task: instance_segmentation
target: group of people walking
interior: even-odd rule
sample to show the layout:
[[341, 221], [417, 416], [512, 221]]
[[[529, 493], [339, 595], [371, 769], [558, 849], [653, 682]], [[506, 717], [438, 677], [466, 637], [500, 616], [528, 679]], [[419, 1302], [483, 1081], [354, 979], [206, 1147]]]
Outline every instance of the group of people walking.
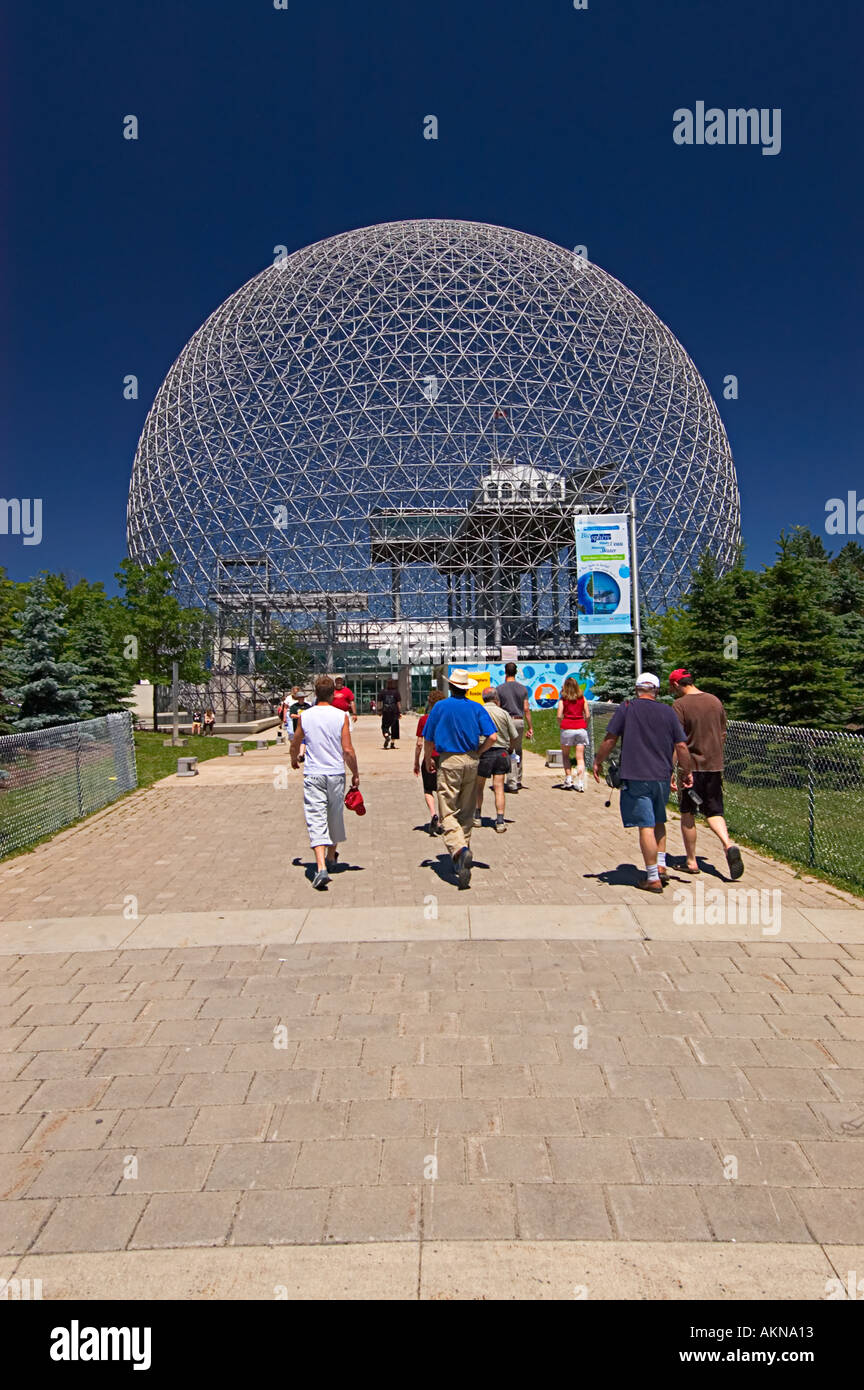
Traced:
[[[660, 681], [653, 673], [641, 673], [636, 680], [635, 698], [617, 706], [594, 758], [593, 774], [598, 783], [619, 740], [622, 748], [611, 783], [620, 787], [620, 814], [625, 827], [637, 829], [646, 874], [636, 886], [650, 893], [661, 894], [669, 876], [666, 859], [666, 809], [671, 787], [677, 786], [688, 875], [701, 872], [696, 855], [696, 815], [702, 813], [723, 847], [732, 880], [744, 872], [741, 850], [730, 837], [724, 816], [722, 779], [726, 718], [721, 701], [698, 688], [691, 673], [680, 667], [670, 675], [671, 706], [658, 700]], [[529, 692], [517, 679], [516, 663], [507, 663], [504, 683], [483, 690], [481, 701], [467, 697], [478, 683], [470, 673], [456, 668], [447, 676], [448, 692], [432, 691], [415, 734], [414, 775], [420, 777], [429, 816], [428, 833], [443, 836], [458, 888], [469, 888], [473, 864], [471, 833], [481, 822], [486, 783], [492, 781], [495, 833], [506, 832], [505, 795], [521, 786], [523, 736], [534, 737]], [[353, 693], [340, 679], [321, 675], [315, 682], [316, 705], [310, 707], [295, 688], [286, 709], [293, 726], [289, 756], [295, 769], [304, 761], [304, 812], [315, 860], [313, 887], [326, 890], [345, 835], [344, 805], [362, 809], [357, 758], [350, 729], [357, 716]], [[566, 679], [557, 706], [566, 789], [584, 792], [590, 707], [575, 679]], [[398, 745], [401, 705], [395, 680], [389, 682], [382, 701], [382, 730], [385, 750]], [[353, 780], [346, 799], [346, 766]], [[575, 783], [571, 755], [576, 753]]]
[[661, 894], [668, 880], [666, 829], [669, 789], [677, 786], [686, 859], [684, 871], [692, 876], [701, 872], [696, 855], [696, 814], [701, 811], [724, 850], [731, 880], [739, 879], [745, 870], [740, 849], [730, 836], [723, 812], [723, 755], [727, 724], [723, 703], [714, 695], [700, 690], [690, 672], [678, 667], [668, 678], [674, 705], [657, 702], [661, 682], [653, 672], [641, 673], [636, 679], [635, 700], [620, 703], [609, 722], [605, 737], [596, 751], [592, 774], [599, 783], [617, 742], [622, 741], [615, 780], [620, 787], [620, 809], [623, 826], [637, 829], [646, 875], [636, 885], [648, 893]]

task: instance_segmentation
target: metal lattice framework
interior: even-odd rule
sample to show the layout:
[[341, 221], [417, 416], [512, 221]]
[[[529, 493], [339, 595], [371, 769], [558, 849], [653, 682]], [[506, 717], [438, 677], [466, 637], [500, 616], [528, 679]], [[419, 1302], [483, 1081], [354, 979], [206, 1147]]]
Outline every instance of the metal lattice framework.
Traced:
[[674, 601], [704, 548], [712, 552], [722, 571], [732, 562], [739, 539], [739, 501], [734, 466], [723, 424], [700, 373], [668, 328], [628, 289], [587, 259], [539, 238], [497, 226], [453, 221], [408, 221], [347, 232], [301, 250], [260, 273], [229, 298], [189, 341], [160, 388], [140, 439], [129, 493], [128, 536], [131, 557], [148, 562], [170, 549], [178, 563], [178, 583], [186, 601], [230, 609], [250, 602], [302, 628], [328, 623], [494, 625], [496, 640], [531, 642], [572, 636], [576, 614], [572, 545], [574, 508], [624, 509], [628, 491], [637, 493], [643, 590], [652, 608]]

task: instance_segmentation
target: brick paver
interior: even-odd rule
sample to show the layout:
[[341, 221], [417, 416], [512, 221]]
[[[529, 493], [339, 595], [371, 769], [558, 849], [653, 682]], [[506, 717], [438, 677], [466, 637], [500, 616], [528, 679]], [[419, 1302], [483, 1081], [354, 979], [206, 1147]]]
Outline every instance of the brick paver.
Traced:
[[[0, 868], [0, 920], [121, 914], [134, 895], [139, 913], [312, 906], [307, 874], [311, 859], [302, 816], [300, 774], [291, 771], [286, 749], [274, 746], [270, 751], [205, 762], [196, 780], [166, 779]], [[634, 833], [623, 831], [616, 805], [605, 809], [606, 791], [589, 782], [585, 795], [560, 790], [560, 776], [529, 753], [524, 790], [508, 800], [508, 834], [497, 837], [487, 825], [477, 836], [471, 903], [523, 905], [641, 902], [635, 888]], [[341, 871], [326, 897], [327, 904], [350, 908], [422, 904], [427, 895], [439, 896], [442, 903], [460, 900], [447, 868], [443, 842], [424, 833], [428, 816], [413, 769], [413, 739], [406, 737], [397, 753], [382, 753], [375, 719], [361, 719], [355, 730], [368, 815], [348, 818], [349, 840], [342, 858], [360, 871]], [[861, 905], [857, 899], [795, 874], [786, 865], [747, 852], [747, 888], [783, 888], [783, 908]], [[710, 832], [702, 830], [698, 849], [711, 864], [702, 881], [707, 889], [722, 883], [726, 865]], [[161, 969], [159, 961], [141, 964], [125, 979], [173, 982], [176, 972]], [[669, 852], [681, 853], [680, 831], [673, 825]], [[812, 956], [801, 973], [816, 974]], [[692, 883], [680, 874], [680, 887]]]
[[[0, 957], [0, 1254], [415, 1241], [855, 1242], [864, 1240], [864, 945], [812, 940], [703, 941], [694, 929], [685, 940], [412, 940], [222, 945], [48, 951]], [[306, 905], [310, 891], [286, 844], [305, 861], [295, 783], [277, 793], [258, 768], [232, 785], [227, 768], [199, 786], [164, 785], [0, 870], [0, 915], [15, 920], [53, 885], [52, 916], [115, 915], [126, 893], [138, 893], [141, 910], [192, 910]], [[537, 775], [516, 801], [508, 837], [479, 836], [475, 900], [543, 907], [543, 901], [619, 903], [632, 888], [591, 876], [632, 857], [633, 846], [597, 798], [560, 795]], [[372, 815], [351, 824], [351, 861], [364, 868], [336, 876], [331, 899], [351, 909], [458, 896], [429, 863], [441, 848], [414, 828], [423, 818], [418, 788], [403, 770], [371, 773], [367, 794]], [[780, 865], [753, 863], [756, 882], [781, 884], [791, 906], [830, 900]], [[177, 825], [206, 825], [192, 856]], [[537, 873], [539, 855], [555, 868], [554, 881]]]
[[[849, 948], [835, 944], [820, 977], [834, 982], [805, 1038], [790, 1039], [770, 1005], [809, 981], [796, 967], [814, 957], [782, 942], [760, 1013], [723, 1012], [724, 984], [746, 979], [762, 955], [758, 943], [723, 943], [723, 989], [700, 943], [572, 942], [443, 942], [428, 957], [408, 943], [352, 943], [335, 955], [318, 945], [267, 946], [190, 961], [181, 948], [139, 962], [136, 952], [114, 953], [99, 969], [139, 978], [144, 969], [200, 987], [192, 1017], [172, 1020], [170, 1039], [121, 1046], [91, 1017], [64, 1038], [40, 1020], [5, 1037], [6, 1078], [0, 1085], [0, 1225], [4, 1253], [230, 1244], [432, 1239], [776, 1241], [783, 1242], [858, 1240], [864, 1167], [864, 1044], [842, 1037]], [[69, 1009], [93, 986], [87, 952], [6, 959], [5, 980], [25, 1016], [52, 976], [69, 980]], [[260, 999], [255, 981], [270, 980], [274, 990], [244, 1022], [244, 1042], [201, 1041], [218, 1022], [210, 989], [230, 967], [242, 998]], [[350, 1037], [304, 1038], [301, 1025], [318, 1016], [349, 1024]], [[604, 995], [590, 982], [608, 978], [624, 991], [640, 979], [638, 1013], [620, 1009], [614, 989]], [[447, 1014], [417, 1012], [418, 995], [432, 997], [445, 976]], [[662, 1033], [634, 1035], [633, 1024], [659, 1015], [667, 1023]], [[285, 1024], [288, 1047], [274, 1046], [273, 1019]], [[587, 1044], [574, 1049], [573, 1026], [588, 1024]], [[79, 1063], [59, 1071], [40, 1063], [56, 1057]], [[514, 1008], [504, 1009], [510, 980]]]

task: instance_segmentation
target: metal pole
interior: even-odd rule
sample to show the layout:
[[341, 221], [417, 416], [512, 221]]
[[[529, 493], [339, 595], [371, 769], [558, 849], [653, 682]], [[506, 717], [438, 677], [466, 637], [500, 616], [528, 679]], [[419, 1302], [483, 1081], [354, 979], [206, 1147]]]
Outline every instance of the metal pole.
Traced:
[[492, 600], [493, 622], [493, 641], [495, 646], [500, 648], [502, 641], [502, 606], [500, 548], [500, 542], [496, 539], [493, 543]]
[[394, 622], [399, 623], [401, 619], [401, 566], [394, 562], [391, 566], [391, 585], [393, 605], [393, 618]]
[[81, 775], [81, 747], [80, 724], [76, 722], [75, 729], [75, 753], [77, 797], [79, 818], [84, 816], [84, 808], [83, 793]]
[[179, 743], [178, 712], [178, 695], [179, 668], [178, 661], [173, 661], [172, 667], [172, 745], [176, 747]]
[[638, 555], [636, 533], [636, 498], [634, 493], [629, 496], [629, 521], [632, 585], [632, 615], [634, 642], [634, 656], [635, 674], [637, 678], [641, 674], [642, 660], [641, 608], [640, 597]]
[[336, 612], [334, 603], [328, 598], [326, 602], [326, 628], [327, 634], [326, 671], [332, 675], [334, 669], [335, 655], [336, 622], [335, 620]]
[[811, 866], [815, 865], [816, 852], [815, 839], [815, 783], [814, 744], [809, 729], [806, 734], [807, 742], [807, 786], [808, 808], [808, 862]]
[[257, 718], [257, 666], [255, 620], [255, 607], [254, 600], [250, 602], [247, 639], [248, 643], [248, 665], [249, 687], [251, 699], [253, 720]]

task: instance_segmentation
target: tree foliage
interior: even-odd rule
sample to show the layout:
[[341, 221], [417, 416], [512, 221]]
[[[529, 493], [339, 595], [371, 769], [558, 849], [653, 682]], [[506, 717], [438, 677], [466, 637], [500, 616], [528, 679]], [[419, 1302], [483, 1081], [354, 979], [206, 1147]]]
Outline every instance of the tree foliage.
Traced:
[[30, 584], [19, 626], [13, 630], [13, 647], [6, 659], [6, 669], [11, 683], [5, 692], [9, 702], [15, 707], [14, 732], [24, 732], [90, 718], [92, 707], [83, 670], [76, 662], [64, 658], [63, 651], [66, 640], [65, 609], [51, 599], [45, 580], [40, 576]]
[[[600, 639], [595, 655], [585, 665], [594, 682], [594, 698], [618, 701], [633, 696], [635, 680], [634, 640], [631, 634], [611, 634]], [[643, 606], [640, 611], [642, 630], [642, 670], [654, 672], [661, 681], [662, 692], [663, 671], [668, 669], [660, 621]]]
[[146, 679], [153, 685], [153, 728], [158, 729], [157, 707], [159, 686], [171, 684], [173, 662], [178, 663], [180, 681], [195, 683], [203, 679], [203, 654], [199, 644], [201, 629], [201, 615], [197, 609], [182, 608], [174, 593], [175, 562], [166, 554], [152, 565], [140, 566], [128, 559], [123, 560], [117, 578], [123, 591], [122, 606], [128, 625], [128, 637], [133, 640], [127, 643], [134, 679]]

